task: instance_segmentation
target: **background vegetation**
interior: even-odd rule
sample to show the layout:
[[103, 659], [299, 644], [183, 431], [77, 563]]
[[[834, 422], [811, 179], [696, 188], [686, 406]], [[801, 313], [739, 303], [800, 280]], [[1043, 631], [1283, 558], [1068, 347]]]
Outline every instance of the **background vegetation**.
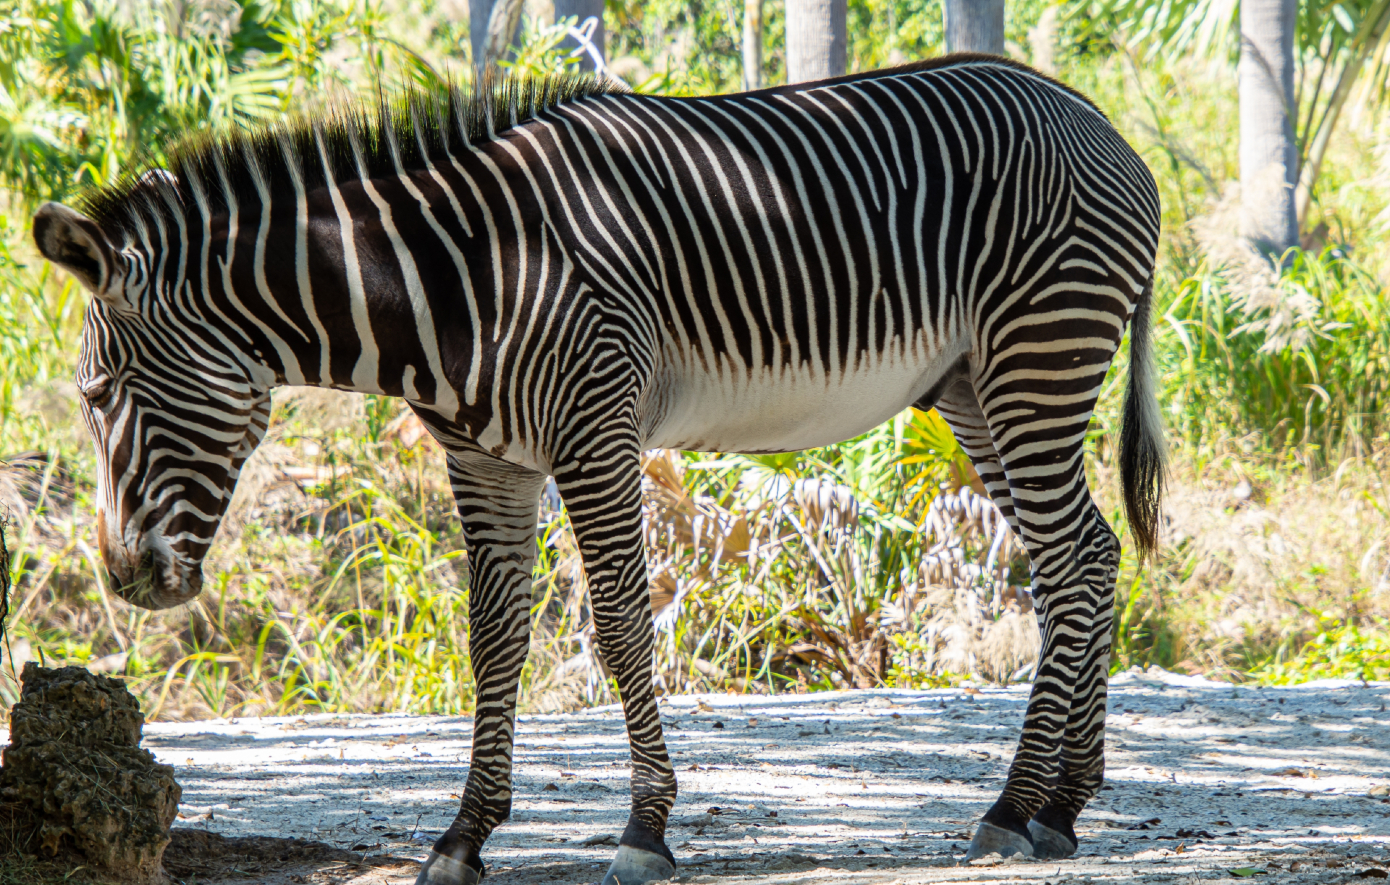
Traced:
[[[202, 599], [175, 612], [145, 613], [109, 596], [100, 581], [92, 527], [92, 461], [70, 380], [86, 296], [35, 256], [26, 231], [32, 207], [130, 172], [189, 132], [240, 126], [407, 81], [469, 71], [466, 4], [427, 0], [404, 4], [328, 0], [152, 2], [0, 0], [0, 504], [7, 508], [14, 588], [0, 701], [16, 696], [11, 668], [30, 658], [124, 674], [154, 717], [362, 710], [459, 711], [472, 707], [467, 647], [467, 564], [437, 449], [393, 400], [311, 391], [281, 390], [270, 435], [246, 472], [212, 557]], [[1027, 61], [1053, 40], [1058, 77], [1092, 95], [1155, 170], [1165, 206], [1157, 338], [1173, 462], [1163, 556], [1149, 569], [1123, 563], [1113, 667], [1153, 664], [1235, 680], [1289, 681], [1325, 677], [1390, 678], [1390, 503], [1386, 400], [1389, 375], [1390, 133], [1371, 87], [1348, 99], [1310, 199], [1304, 248], [1278, 273], [1248, 254], [1233, 234], [1236, 80], [1229, 51], [1206, 4], [1189, 4], [1178, 29], [1135, 13], [1149, 5], [1064, 5], [1055, 30], [1036, 32], [1047, 3], [1009, 3], [1008, 52]], [[1027, 679], [1037, 643], [1023, 559], [938, 417], [909, 411], [861, 438], [819, 451], [759, 457], [651, 452], [646, 464], [648, 531], [661, 690], [802, 691], [839, 687]], [[741, 72], [735, 5], [667, 0], [609, 0], [606, 17], [612, 66], [644, 91], [694, 94], [737, 89]], [[558, 498], [546, 500], [523, 706], [553, 710], [615, 697], [593, 648], [582, 573]], [[939, 53], [943, 34], [938, 0], [850, 0], [850, 69], [864, 70]], [[1123, 530], [1112, 464], [1124, 359], [1113, 370], [1090, 435], [1093, 487], [1117, 529]], [[1324, 118], [1328, 91], [1311, 88], [1348, 41], [1332, 3], [1301, 47], [1301, 119]], [[521, 75], [566, 67], [544, 7], [535, 3], [509, 66]], [[764, 83], [782, 82], [780, 3], [765, 4]]]

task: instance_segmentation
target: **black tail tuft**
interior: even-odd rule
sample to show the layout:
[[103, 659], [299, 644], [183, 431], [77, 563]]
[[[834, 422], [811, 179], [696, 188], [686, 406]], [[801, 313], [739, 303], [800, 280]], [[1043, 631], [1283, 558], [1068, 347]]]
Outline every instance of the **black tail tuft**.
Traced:
[[8, 518], [8, 514], [0, 508], [0, 660], [9, 661], [13, 672], [13, 660], [9, 650], [9, 639], [6, 626], [6, 620], [9, 614], [9, 601], [11, 588], [10, 573], [10, 557], [5, 538], [5, 529]]
[[1151, 556], [1157, 551], [1160, 508], [1165, 477], [1165, 456], [1161, 416], [1155, 394], [1153, 360], [1150, 346], [1152, 285], [1152, 279], [1140, 297], [1131, 320], [1129, 378], [1123, 409], [1120, 448], [1121, 476], [1126, 513], [1142, 560]]

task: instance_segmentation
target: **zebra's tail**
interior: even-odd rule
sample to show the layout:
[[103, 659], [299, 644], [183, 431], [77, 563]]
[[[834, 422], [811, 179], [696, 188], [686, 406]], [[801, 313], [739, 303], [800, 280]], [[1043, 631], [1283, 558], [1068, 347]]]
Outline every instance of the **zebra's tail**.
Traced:
[[1151, 336], [1151, 320], [1153, 281], [1151, 277], [1135, 308], [1130, 327], [1130, 363], [1128, 384], [1124, 402], [1120, 440], [1120, 461], [1124, 503], [1132, 534], [1138, 546], [1141, 560], [1150, 557], [1157, 550], [1160, 507], [1164, 484], [1165, 460], [1162, 419], [1155, 393], [1155, 383]]

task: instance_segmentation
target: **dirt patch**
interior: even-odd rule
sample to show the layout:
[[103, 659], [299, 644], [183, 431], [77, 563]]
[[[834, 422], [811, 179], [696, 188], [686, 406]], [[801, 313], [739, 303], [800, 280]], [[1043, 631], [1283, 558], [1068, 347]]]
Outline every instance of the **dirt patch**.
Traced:
[[[179, 827], [171, 831], [172, 840], [164, 855], [164, 866], [172, 881], [204, 885], [234, 885], [251, 882], [261, 885], [288, 885], [292, 883], [337, 883], [359, 880], [371, 871], [394, 873], [403, 865], [400, 860], [369, 856], [322, 843], [291, 838], [251, 837], [226, 837], [210, 831]], [[409, 872], [412, 876], [419, 865], [409, 861]]]
[[156, 763], [153, 754], [139, 748], [143, 719], [136, 701], [119, 681], [95, 675], [77, 666], [51, 671], [31, 663], [24, 666], [21, 701], [11, 710], [11, 744], [4, 749], [0, 771], [0, 803], [4, 804], [7, 837], [16, 853], [52, 858], [57, 864], [96, 870], [109, 881], [156, 883], [164, 881], [160, 864], [181, 794], [171, 766]]
[[[177, 826], [170, 831], [170, 841], [163, 854], [163, 865], [168, 885], [371, 885], [382, 882], [413, 881], [418, 863], [381, 857], [371, 857], [318, 842], [289, 838], [259, 837], [225, 837], [220, 834]], [[14, 821], [5, 808], [0, 811], [0, 885], [108, 885], [113, 881], [108, 874], [81, 863], [75, 865], [72, 858], [45, 859], [15, 851], [6, 834]]]
[[[778, 697], [711, 695], [662, 699], [661, 712], [681, 788], [668, 837], [683, 882], [717, 885], [945, 885], [949, 883], [1096, 883], [1136, 885], [1216, 881], [1332, 885], [1365, 881], [1390, 867], [1390, 684], [1327, 683], [1289, 688], [1240, 687], [1155, 671], [1116, 676], [1109, 701], [1107, 785], [1080, 820], [1081, 854], [1067, 862], [962, 863], [975, 823], [998, 795], [1017, 739], [1029, 688], [861, 691]], [[181, 824], [230, 836], [297, 836], [400, 865], [370, 866], [351, 885], [410, 885], [429, 846], [454, 816], [467, 772], [473, 722], [466, 717], [325, 715], [157, 724], [147, 727], [146, 745], [177, 768], [184, 790]], [[483, 851], [490, 885], [595, 885], [607, 867], [628, 814], [630, 759], [621, 712], [612, 706], [570, 714], [521, 716], [517, 722], [516, 796], [511, 817]]]

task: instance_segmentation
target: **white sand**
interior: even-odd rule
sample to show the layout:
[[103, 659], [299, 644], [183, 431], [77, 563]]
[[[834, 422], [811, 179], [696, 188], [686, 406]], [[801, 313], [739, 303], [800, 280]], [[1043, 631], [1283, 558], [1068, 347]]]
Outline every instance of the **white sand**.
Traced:
[[[1360, 882], [1363, 871], [1390, 868], [1390, 795], [1377, 786], [1390, 783], [1390, 683], [1326, 682], [1285, 689], [1240, 688], [1161, 672], [1123, 674], [1111, 682], [1107, 786], [1079, 821], [1080, 856], [1068, 861], [959, 864], [976, 821], [1000, 789], [1021, 723], [1027, 688], [919, 691], [866, 691], [771, 698], [711, 695], [663, 700], [662, 710], [681, 789], [668, 839], [680, 865], [681, 881], [813, 885], [852, 883], [1237, 881], [1226, 871], [1247, 866], [1268, 871], [1255, 882]], [[412, 864], [453, 817], [466, 773], [471, 719], [386, 715], [255, 719], [147, 725], [145, 746], [175, 768], [184, 791], [179, 824], [233, 835], [295, 836], [402, 859], [400, 866], [361, 875], [357, 883], [413, 883]], [[514, 814], [484, 848], [490, 885], [598, 882], [627, 816], [628, 751], [620, 710], [605, 708], [575, 714], [522, 717], [518, 729]]]

